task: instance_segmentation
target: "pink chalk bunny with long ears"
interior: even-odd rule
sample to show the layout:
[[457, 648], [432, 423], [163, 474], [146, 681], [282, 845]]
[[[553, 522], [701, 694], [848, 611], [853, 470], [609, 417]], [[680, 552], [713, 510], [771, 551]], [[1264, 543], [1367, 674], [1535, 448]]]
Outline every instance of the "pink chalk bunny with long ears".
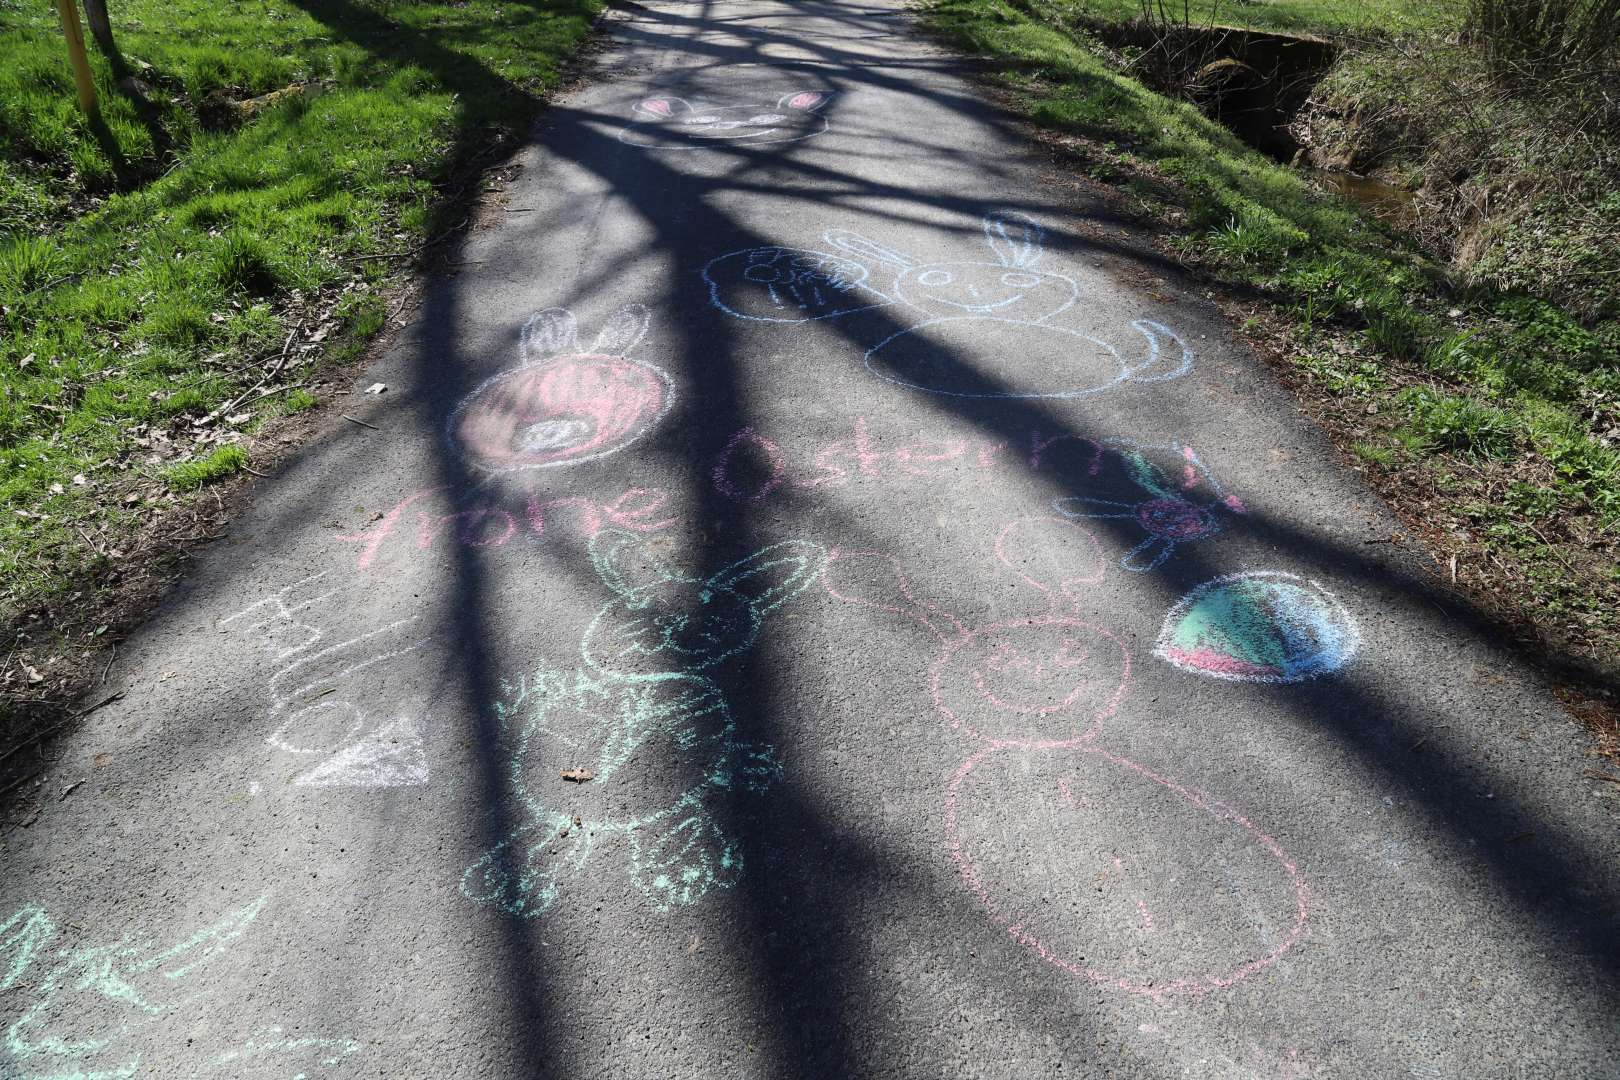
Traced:
[[[906, 616], [922, 624], [941, 639], [941, 651], [930, 669], [929, 683], [935, 706], [951, 727], [996, 745], [1063, 746], [1089, 736], [1117, 706], [1129, 677], [1130, 659], [1125, 645], [1113, 633], [1064, 613], [1064, 606], [1075, 607], [1079, 587], [1101, 581], [1106, 564], [1100, 547], [1089, 531], [1059, 518], [1029, 518], [1010, 523], [997, 538], [994, 551], [1000, 564], [1046, 600], [1045, 611], [1021, 620], [1007, 620], [970, 628], [963, 621], [915, 595], [898, 562], [881, 553], [833, 551], [825, 586], [839, 600]], [[1080, 572], [1049, 587], [1020, 568], [1056, 549], [1075, 561]], [[1043, 548], [1036, 542], [1043, 537], [1051, 546]]]
[[935, 710], [952, 731], [964, 732], [979, 744], [948, 779], [943, 825], [950, 858], [995, 925], [1022, 947], [1059, 970], [1102, 986], [1156, 998], [1221, 990], [1276, 963], [1303, 934], [1310, 896], [1302, 874], [1277, 841], [1236, 809], [1097, 744], [1103, 722], [1121, 708], [1131, 673], [1130, 650], [1118, 635], [1075, 617], [1086, 586], [1101, 581], [1108, 562], [1092, 534], [1070, 521], [1029, 517], [1004, 526], [995, 542], [996, 560], [1038, 598], [1035, 614], [974, 626], [917, 595], [898, 562], [881, 553], [834, 551], [824, 581], [829, 593], [847, 603], [913, 619], [941, 639], [927, 679]]

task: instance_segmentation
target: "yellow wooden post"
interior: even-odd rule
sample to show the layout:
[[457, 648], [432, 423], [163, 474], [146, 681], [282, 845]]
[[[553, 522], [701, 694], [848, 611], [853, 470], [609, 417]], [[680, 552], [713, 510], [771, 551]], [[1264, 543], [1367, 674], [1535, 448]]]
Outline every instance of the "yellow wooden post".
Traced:
[[70, 60], [72, 64], [81, 107], [88, 116], [95, 117], [98, 112], [96, 95], [75, 0], [57, 0], [57, 5], [67, 43]]

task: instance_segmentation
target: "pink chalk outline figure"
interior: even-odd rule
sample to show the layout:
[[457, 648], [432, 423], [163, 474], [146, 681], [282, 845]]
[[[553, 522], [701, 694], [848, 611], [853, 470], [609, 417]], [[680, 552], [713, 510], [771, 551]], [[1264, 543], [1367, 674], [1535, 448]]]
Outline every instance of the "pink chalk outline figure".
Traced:
[[[1120, 565], [1134, 572], [1152, 571], [1172, 556], [1178, 545], [1219, 534], [1228, 516], [1248, 512], [1238, 497], [1226, 493], [1191, 447], [1176, 443], [1163, 446], [1149, 446], [1118, 440], [1101, 443], [1086, 478], [1100, 486], [1111, 485], [1110, 493], [1125, 495], [1129, 501], [1085, 496], [1069, 496], [1054, 501], [1053, 508], [1070, 519], [1133, 520], [1148, 536], [1125, 554]], [[1175, 480], [1146, 456], [1155, 450], [1179, 458], [1179, 475]], [[1138, 492], [1147, 498], [1130, 498]]]
[[619, 140], [630, 145], [662, 149], [705, 149], [740, 143], [752, 144], [795, 142], [826, 132], [829, 122], [819, 111], [832, 99], [828, 92], [800, 90], [782, 96], [774, 105], [696, 106], [677, 96], [658, 94], [641, 99], [635, 107], [636, 119], [620, 131]]
[[[915, 594], [898, 562], [882, 553], [833, 551], [824, 581], [828, 592], [841, 601], [911, 618], [941, 639], [941, 648], [927, 678], [935, 709], [952, 730], [965, 732], [980, 744], [953, 774], [946, 791], [945, 822], [950, 858], [995, 925], [1048, 964], [1097, 984], [1155, 998], [1223, 989], [1275, 963], [1302, 935], [1310, 894], [1301, 873], [1277, 841], [1234, 809], [1095, 744], [1103, 722], [1119, 708], [1130, 682], [1131, 653], [1119, 636], [1074, 617], [1085, 599], [1084, 587], [1102, 581], [1107, 563], [1094, 536], [1070, 520], [1027, 517], [1004, 526], [994, 545], [998, 562], [1045, 600], [1044, 611], [975, 628]], [[1054, 890], [1092, 879], [1104, 884], [1077, 892], [1086, 906], [1078, 910], [1048, 903]], [[1186, 862], [1187, 836], [1220, 857]], [[1261, 925], [1253, 941], [1232, 940], [1230, 926], [1255, 926], [1257, 909]], [[1143, 827], [1146, 798], [1167, 834]], [[1217, 872], [1242, 862], [1247, 886]], [[1190, 880], [1199, 902], [1190, 906], [1177, 888]], [[1046, 833], [1056, 838], [1043, 848], [1028, 847]], [[1134, 792], [1137, 801], [1120, 804], [1121, 791]], [[1134, 868], [1158, 866], [1158, 873], [1146, 877]], [[1133, 843], [1129, 854], [1117, 845], [1121, 835]]]
[[574, 316], [566, 309], [548, 309], [532, 315], [520, 332], [520, 365], [486, 380], [461, 401], [446, 424], [448, 442], [475, 466], [493, 473], [571, 465], [617, 452], [646, 434], [666, 413], [676, 397], [669, 376], [662, 369], [627, 356], [645, 333], [649, 315], [641, 305], [627, 305], [614, 314], [589, 350], [581, 352]]
[[[1044, 229], [1030, 217], [1013, 211], [994, 211], [983, 219], [985, 241], [996, 261], [923, 261], [849, 230], [831, 229], [823, 238], [837, 253], [770, 246], [735, 252], [714, 259], [702, 270], [714, 306], [734, 317], [763, 322], [802, 323], [886, 307], [911, 309], [910, 325], [876, 343], [864, 354], [867, 368], [884, 379], [925, 392], [969, 398], [1073, 398], [1095, 393], [1126, 381], [1155, 382], [1177, 378], [1192, 369], [1194, 354], [1171, 329], [1144, 318], [1128, 324], [1146, 339], [1146, 352], [1130, 357], [1102, 338], [1051, 324], [1048, 320], [1071, 309], [1080, 297], [1079, 283], [1066, 275], [1037, 267], [1044, 251]], [[893, 277], [886, 292], [871, 284], [874, 266]], [[990, 370], [980, 373], [968, 358], [983, 357]]]

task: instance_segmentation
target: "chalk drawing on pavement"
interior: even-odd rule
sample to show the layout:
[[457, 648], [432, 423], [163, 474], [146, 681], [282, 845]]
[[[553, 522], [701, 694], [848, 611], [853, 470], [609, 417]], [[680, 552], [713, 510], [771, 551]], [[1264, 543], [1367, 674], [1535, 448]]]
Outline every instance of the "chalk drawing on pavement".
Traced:
[[648, 312], [641, 305], [628, 305], [614, 314], [587, 352], [581, 349], [574, 317], [566, 309], [549, 309], [532, 315], [520, 334], [520, 365], [486, 380], [462, 400], [445, 425], [447, 440], [474, 466], [492, 472], [564, 466], [592, 460], [623, 449], [647, 433], [669, 409], [675, 396], [669, 375], [660, 368], [627, 356], [647, 330]]
[[[972, 398], [1074, 398], [1128, 381], [1153, 382], [1177, 378], [1192, 369], [1194, 354], [1171, 329], [1147, 319], [1129, 322], [1145, 343], [1125, 352], [1107, 340], [1048, 322], [1072, 308], [1080, 298], [1080, 284], [1066, 274], [1037, 267], [1044, 250], [1044, 229], [1030, 217], [1012, 211], [996, 211], [985, 217], [982, 231], [995, 261], [925, 261], [849, 230], [833, 229], [823, 237], [837, 253], [780, 247], [760, 247], [716, 257], [702, 270], [714, 306], [732, 316], [760, 321], [794, 323], [845, 316], [878, 308], [892, 308], [906, 326], [870, 346], [864, 355], [868, 369], [886, 380], [931, 393]], [[893, 281], [885, 290], [871, 284], [874, 266]]]
[[703, 579], [670, 568], [638, 535], [604, 530], [590, 543], [593, 566], [615, 597], [598, 612], [581, 641], [582, 668], [568, 672], [545, 667], [509, 686], [492, 710], [508, 767], [507, 781], [523, 817], [513, 831], [464, 872], [462, 894], [519, 916], [537, 916], [553, 905], [568, 879], [593, 859], [618, 859], [650, 903], [660, 911], [696, 903], [712, 889], [734, 885], [743, 868], [743, 849], [710, 809], [712, 801], [732, 791], [763, 792], [781, 772], [773, 748], [741, 741], [725, 692], [706, 673], [754, 646], [766, 617], [815, 582], [827, 558], [817, 545], [792, 540], [769, 546]]
[[[997, 745], [1070, 746], [1094, 734], [1102, 721], [1117, 708], [1130, 678], [1130, 651], [1116, 634], [1072, 616], [1084, 586], [1101, 581], [1107, 563], [1093, 534], [1072, 522], [1055, 518], [1027, 518], [1005, 525], [994, 543], [998, 563], [1046, 601], [1043, 610], [1029, 616], [974, 627], [915, 595], [904, 571], [891, 557], [873, 552], [833, 551], [825, 588], [839, 600], [906, 616], [926, 627], [940, 639], [941, 648], [929, 671], [928, 682], [936, 712], [953, 728]], [[1027, 572], [1033, 563], [1053, 570], [1052, 585]]]
[[624, 143], [648, 148], [689, 150], [722, 147], [727, 145], [795, 142], [818, 135], [828, 130], [828, 121], [820, 111], [832, 98], [826, 92], [803, 90], [784, 95], [773, 104], [696, 106], [677, 96], [656, 94], [636, 102], [634, 120], [620, 131], [619, 138]]
[[[987, 746], [964, 762], [951, 781], [945, 804], [950, 858], [995, 925], [1032, 954], [1060, 970], [1107, 987], [1155, 998], [1222, 990], [1272, 965], [1298, 941], [1307, 923], [1310, 891], [1300, 871], [1278, 842], [1242, 813], [1089, 741], [1066, 748]], [[1085, 888], [1063, 888], [1079, 881], [1095, 883]], [[1049, 903], [1061, 891], [1068, 904]]]
[[[1146, 537], [1124, 555], [1121, 564], [1130, 571], [1152, 571], [1172, 556], [1179, 545], [1219, 534], [1229, 516], [1247, 512], [1241, 500], [1225, 491], [1190, 446], [1179, 444], [1149, 446], [1109, 439], [1086, 475], [1071, 481], [1099, 494], [1062, 497], [1052, 507], [1069, 518], [1133, 521]], [[1149, 455], [1174, 462], [1162, 470]]]
[[1361, 636], [1353, 618], [1335, 596], [1316, 582], [1281, 572], [1252, 572], [1218, 578], [1199, 586], [1171, 608], [1155, 646], [1156, 655], [1183, 670], [1225, 680], [1270, 683], [1294, 683], [1333, 673], [1354, 658]]
[[1030, 615], [978, 628], [915, 594], [898, 562], [882, 553], [833, 551], [823, 587], [846, 603], [907, 617], [939, 637], [942, 647], [927, 680], [935, 713], [977, 744], [949, 782], [945, 795], [945, 828], [950, 859], [993, 923], [1034, 956], [1069, 974], [1126, 992], [1156, 997], [1221, 990], [1272, 965], [1298, 940], [1306, 924], [1310, 894], [1302, 874], [1277, 841], [1236, 810], [1097, 744], [1105, 720], [1124, 707], [1131, 671], [1130, 651], [1119, 636], [1075, 617], [1109, 564], [1094, 536], [1070, 519], [1028, 517], [1003, 527], [994, 544], [998, 563], [1043, 600]]
[[[542, 496], [538, 491], [528, 491], [522, 502], [508, 500], [509, 492], [474, 503], [452, 498], [449, 486], [440, 486], [411, 493], [386, 512], [377, 512], [373, 523], [357, 533], [337, 536], [338, 540], [360, 545], [355, 564], [357, 570], [369, 570], [391, 539], [409, 544], [418, 553], [428, 552], [441, 543], [481, 549], [503, 546], [519, 538], [544, 540], [567, 527], [588, 538], [607, 527], [640, 532], [656, 531], [678, 524], [679, 517], [663, 516], [670, 494], [662, 489], [630, 488], [610, 500], [601, 501], [585, 495]], [[415, 527], [400, 528], [409, 510], [415, 513]]]
[[281, 752], [326, 758], [293, 779], [296, 785], [326, 787], [389, 787], [426, 783], [429, 771], [424, 741], [414, 719], [395, 714], [378, 717], [375, 701], [387, 697], [382, 681], [395, 660], [424, 648], [433, 639], [420, 633], [420, 616], [404, 619], [333, 644], [325, 644], [327, 632], [317, 608], [339, 594], [324, 587], [324, 571], [281, 588], [219, 622], [220, 628], [238, 629], [272, 647], [294, 643], [275, 652], [275, 660], [286, 663], [267, 680], [273, 728], [266, 741]]
[[[0, 1007], [13, 1017], [4, 1034], [5, 1055], [20, 1071], [4, 1073], [22, 1080], [109, 1080], [140, 1075], [178, 1075], [172, 1064], [145, 1061], [145, 1046], [207, 1045], [196, 1006], [214, 997], [206, 972], [219, 967], [220, 959], [249, 929], [267, 901], [263, 896], [176, 945], [165, 947], [138, 933], [103, 944], [66, 943], [55, 921], [41, 906], [27, 905], [0, 922]], [[186, 1069], [223, 1077], [241, 1075], [240, 1062], [250, 1057], [310, 1073], [335, 1065], [364, 1048], [354, 1040], [310, 1037], [287, 1038], [280, 1027], [261, 1028], [243, 1045], [219, 1052], [211, 1061]], [[213, 1016], [230, 1010], [210, 1009]]]

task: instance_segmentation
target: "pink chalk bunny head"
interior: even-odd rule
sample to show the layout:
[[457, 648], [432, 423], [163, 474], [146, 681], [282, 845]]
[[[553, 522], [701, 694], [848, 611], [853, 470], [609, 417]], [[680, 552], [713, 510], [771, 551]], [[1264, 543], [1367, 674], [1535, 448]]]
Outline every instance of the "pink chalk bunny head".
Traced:
[[826, 131], [827, 120], [819, 111], [830, 101], [830, 94], [817, 91], [798, 91], [782, 96], [774, 105], [745, 105], [701, 108], [672, 95], [655, 95], [643, 99], [636, 104], [636, 120], [621, 132], [621, 141], [638, 146], [677, 149], [689, 149], [739, 143], [778, 143], [800, 140]]
[[1122, 698], [1130, 669], [1129, 651], [1115, 634], [1071, 616], [1084, 586], [1102, 580], [1106, 561], [1093, 535], [1070, 522], [1046, 517], [1013, 521], [997, 536], [996, 559], [1044, 603], [1044, 609], [1033, 615], [973, 627], [916, 595], [895, 560], [879, 553], [833, 551], [825, 586], [839, 600], [908, 616], [931, 630], [941, 641], [941, 651], [929, 671], [929, 683], [936, 710], [953, 727], [997, 746], [1065, 747], [1090, 738]]
[[627, 304], [611, 317], [588, 349], [581, 349], [574, 315], [559, 307], [535, 313], [523, 326], [520, 336], [520, 364], [480, 384], [453, 410], [446, 427], [447, 440], [472, 466], [490, 472], [563, 466], [600, 457], [620, 449], [644, 435], [661, 418], [675, 399], [671, 380], [662, 369], [627, 356], [644, 335], [650, 318], [644, 306]]
[[1035, 221], [1017, 212], [999, 211], [988, 215], [983, 222], [985, 239], [997, 261], [923, 262], [847, 230], [832, 230], [825, 235], [828, 242], [858, 259], [879, 262], [899, 272], [892, 291], [895, 299], [935, 315], [995, 317], [1015, 321], [1038, 322], [1064, 311], [1078, 299], [1078, 286], [1068, 276], [1035, 268], [1042, 254], [1044, 231]]

